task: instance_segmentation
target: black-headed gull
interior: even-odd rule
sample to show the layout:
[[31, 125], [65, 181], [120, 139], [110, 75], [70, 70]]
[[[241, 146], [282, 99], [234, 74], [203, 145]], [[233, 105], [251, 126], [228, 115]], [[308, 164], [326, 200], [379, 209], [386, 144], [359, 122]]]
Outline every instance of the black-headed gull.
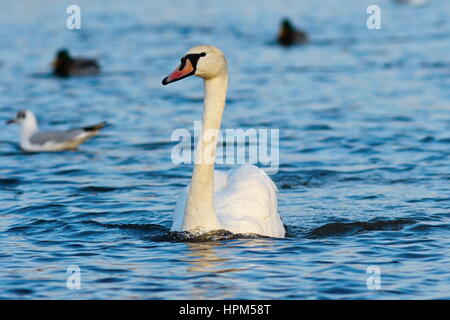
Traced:
[[16, 123], [20, 124], [22, 126], [20, 138], [20, 147], [24, 150], [30, 152], [55, 151], [72, 150], [76, 150], [79, 145], [90, 138], [98, 134], [99, 130], [105, 126], [107, 122], [103, 122], [90, 126], [70, 129], [65, 131], [39, 131], [36, 118], [32, 111], [28, 110], [23, 110], [18, 112], [15, 118], [7, 121], [7, 124]]

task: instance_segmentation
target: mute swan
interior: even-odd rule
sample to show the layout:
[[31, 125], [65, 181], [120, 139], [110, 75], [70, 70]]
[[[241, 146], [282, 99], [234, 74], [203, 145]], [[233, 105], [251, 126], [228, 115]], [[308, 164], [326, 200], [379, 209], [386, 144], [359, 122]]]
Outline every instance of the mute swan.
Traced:
[[20, 141], [20, 147], [24, 150], [29, 152], [52, 151], [73, 150], [77, 148], [79, 144], [98, 134], [99, 130], [104, 127], [106, 123], [102, 122], [92, 126], [72, 129], [65, 131], [39, 131], [36, 118], [32, 111], [28, 110], [24, 110], [18, 112], [15, 118], [7, 121], [6, 124], [17, 123], [22, 125]]
[[304, 43], [308, 41], [308, 38], [306, 33], [301, 30], [296, 30], [289, 19], [284, 19], [281, 24], [281, 27], [278, 36], [278, 43], [285, 46], [289, 46], [298, 43]]
[[77, 58], [71, 57], [69, 53], [66, 49], [59, 50], [53, 63], [53, 74], [60, 77], [79, 76], [97, 75], [100, 71], [100, 67], [95, 59]]
[[217, 47], [202, 45], [191, 48], [181, 60], [181, 64], [168, 76], [162, 81], [163, 85], [194, 75], [204, 79], [204, 103], [202, 133], [198, 143], [191, 183], [177, 202], [171, 231], [186, 231], [196, 234], [222, 229], [235, 233], [251, 233], [271, 237], [284, 238], [285, 230], [281, 219], [277, 211], [277, 189], [275, 185], [265, 172], [253, 165], [242, 165], [233, 170], [229, 174], [214, 170], [214, 164], [217, 141], [217, 135], [210, 133], [219, 130], [226, 99], [226, 94], [228, 78], [226, 57]]

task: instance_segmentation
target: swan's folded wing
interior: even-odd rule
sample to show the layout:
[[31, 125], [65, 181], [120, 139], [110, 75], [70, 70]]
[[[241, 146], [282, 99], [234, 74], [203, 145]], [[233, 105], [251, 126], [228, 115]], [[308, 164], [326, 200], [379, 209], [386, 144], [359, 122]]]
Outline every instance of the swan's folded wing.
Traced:
[[[268, 177], [264, 171], [253, 165], [245, 165], [232, 170], [229, 175], [220, 171], [215, 171], [214, 183], [215, 187], [214, 202], [217, 216], [222, 228], [235, 233], [253, 233], [273, 237], [285, 237], [285, 232], [284, 227], [280, 217], [277, 211], [277, 189], [272, 180]], [[186, 203], [188, 196], [189, 186], [185, 188], [178, 201], [176, 207], [171, 231], [182, 231], [182, 227]]]
[[177, 202], [175, 207], [172, 225], [170, 231], [182, 231], [182, 227], [185, 209], [186, 204], [188, 196], [189, 188], [189, 184], [183, 191]]
[[222, 227], [234, 233], [254, 233], [274, 237], [284, 237], [285, 233], [283, 224], [277, 210], [277, 189], [275, 185], [265, 172], [253, 165], [243, 165], [233, 170], [230, 174], [228, 180], [228, 185], [215, 194], [215, 204], [217, 216]]

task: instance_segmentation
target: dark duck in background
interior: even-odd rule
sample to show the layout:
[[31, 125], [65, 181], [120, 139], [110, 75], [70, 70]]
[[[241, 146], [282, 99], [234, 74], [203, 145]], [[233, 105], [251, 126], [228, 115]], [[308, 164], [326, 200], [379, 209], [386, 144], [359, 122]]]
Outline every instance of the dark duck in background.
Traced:
[[290, 20], [286, 18], [282, 20], [280, 29], [277, 40], [280, 45], [287, 46], [308, 42], [308, 37], [307, 35], [304, 31], [300, 30], [296, 30]]
[[100, 71], [100, 67], [95, 59], [77, 58], [71, 57], [67, 49], [62, 49], [57, 52], [55, 60], [53, 62], [53, 74], [59, 77], [82, 76], [97, 75]]

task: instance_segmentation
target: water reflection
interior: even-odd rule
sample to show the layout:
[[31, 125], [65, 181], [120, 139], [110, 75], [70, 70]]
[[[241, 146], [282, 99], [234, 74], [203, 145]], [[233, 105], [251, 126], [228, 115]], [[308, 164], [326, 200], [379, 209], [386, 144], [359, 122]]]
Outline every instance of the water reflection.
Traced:
[[[260, 270], [266, 269], [266, 259], [270, 259], [273, 254], [277, 255], [277, 250], [280, 248], [279, 241], [271, 239], [242, 239], [229, 242], [196, 242], [186, 243], [186, 255], [184, 259], [187, 265], [187, 272], [195, 274], [195, 279], [192, 283], [191, 292], [193, 299], [227, 299], [236, 298], [238, 294], [242, 291], [243, 282], [240, 278], [250, 276]], [[250, 286], [247, 282], [248, 290], [255, 290], [257, 286], [262, 282]], [[240, 257], [236, 257], [236, 250], [243, 250], [245, 253]], [[250, 251], [252, 255], [245, 254]], [[238, 298], [246, 298], [244, 295]]]
[[235, 286], [221, 283], [220, 278], [224, 277], [223, 274], [235, 272], [246, 269], [230, 268], [228, 264], [230, 259], [226, 257], [226, 252], [223, 252], [224, 244], [219, 242], [203, 242], [201, 243], [187, 243], [187, 249], [185, 259], [187, 263], [187, 272], [192, 273], [199, 274], [198, 278], [192, 282], [191, 293], [193, 299], [208, 299], [215, 298], [220, 299], [233, 296], [233, 294], [236, 290]]

